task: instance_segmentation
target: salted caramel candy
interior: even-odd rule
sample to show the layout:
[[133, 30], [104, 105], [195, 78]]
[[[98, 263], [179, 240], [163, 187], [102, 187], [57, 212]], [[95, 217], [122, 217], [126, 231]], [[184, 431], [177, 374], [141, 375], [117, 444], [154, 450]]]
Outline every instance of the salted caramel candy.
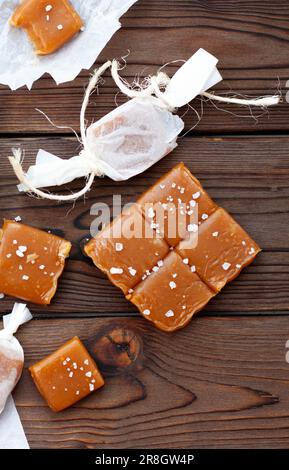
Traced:
[[164, 259], [162, 264], [157, 266], [157, 270], [152, 272], [152, 274], [135, 288], [133, 293], [127, 297], [131, 302], [137, 306], [139, 310], [145, 318], [153, 323], [160, 329], [167, 332], [171, 332], [183, 327], [191, 320], [192, 316], [204, 307], [215, 294], [199, 277], [195, 272], [194, 268], [188, 264], [175, 252], [172, 252]]
[[24, 0], [19, 5], [14, 12], [10, 21], [11, 25], [25, 30], [35, 47], [36, 54], [41, 55], [46, 55], [55, 52], [72, 38], [83, 26], [83, 21], [68, 0]]
[[158, 238], [148, 223], [144, 218], [140, 210], [134, 205], [101, 231], [95, 238], [92, 238], [84, 248], [85, 253], [91, 258], [96, 266], [106, 273], [112, 283], [121, 289], [125, 294], [150, 273], [150, 269], [154, 267], [169, 251], [169, 247], [163, 239]]
[[252, 262], [256, 255], [260, 252], [260, 248], [254, 241], [224, 209], [219, 208], [199, 227], [197, 247], [184, 248], [184, 243], [182, 243], [176, 248], [182, 257], [189, 260], [190, 264], [195, 266], [196, 271], [203, 281], [212, 289], [216, 292], [220, 291], [226, 283], [237, 277], [243, 268]]
[[5, 294], [38, 304], [49, 304], [56, 291], [58, 279], [62, 273], [65, 265], [65, 260], [68, 256], [71, 248], [71, 243], [57, 236], [35, 228], [9, 220], [5, 220], [3, 226], [0, 236], [0, 291]]
[[[200, 183], [190, 172], [182, 162], [161, 178], [139, 198], [137, 202], [141, 207], [146, 217], [151, 223], [156, 224], [155, 228], [160, 231], [170, 246], [175, 246], [181, 239], [186, 238], [191, 231], [197, 230], [197, 224], [203, 222], [216, 210], [217, 206], [202, 187]], [[155, 222], [158, 211], [161, 215], [161, 208], [164, 211], [163, 224], [161, 216], [159, 222]]]
[[96, 364], [78, 337], [74, 337], [50, 355], [29, 368], [32, 377], [40, 393], [45, 399], [52, 410], [57, 412], [66, 409], [91, 393], [104, 385], [104, 381], [98, 369]]
[[[199, 182], [182, 163], [176, 166], [143, 194], [134, 205], [132, 211], [145, 219], [146, 232], [156, 234], [148, 238], [144, 235], [136, 239], [127, 237], [127, 233], [123, 233], [121, 237], [105, 236], [124, 222], [125, 231], [131, 224], [132, 213], [124, 213], [97, 236], [86, 245], [85, 250], [97, 266], [105, 272], [113, 283], [122, 289], [127, 299], [137, 306], [143, 316], [164, 331], [171, 332], [183, 327], [191, 320], [192, 316], [204, 307], [214, 295], [218, 293], [226, 283], [235, 278], [243, 268], [253, 261], [260, 248], [229, 214], [212, 201]], [[172, 208], [167, 208], [169, 204], [177, 206], [183, 203], [185, 214], [185, 228], [181, 233], [172, 234], [170, 230], [172, 219], [175, 226], [175, 219], [168, 216], [162, 224], [158, 224], [157, 211], [156, 207], [165, 205], [168, 213]], [[197, 205], [197, 219], [186, 219]]]

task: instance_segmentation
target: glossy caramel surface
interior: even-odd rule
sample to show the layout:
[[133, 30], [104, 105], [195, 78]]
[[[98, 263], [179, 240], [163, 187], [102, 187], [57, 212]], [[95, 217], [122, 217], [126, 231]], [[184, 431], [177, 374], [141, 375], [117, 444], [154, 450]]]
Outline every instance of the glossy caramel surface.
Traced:
[[196, 271], [199, 275], [211, 288], [217, 292], [228, 282], [234, 279], [241, 271], [246, 266], [252, 262], [260, 250], [259, 246], [250, 237], [230, 215], [223, 209], [219, 207], [199, 228], [197, 244], [194, 248], [182, 249], [182, 243], [176, 248], [182, 257], [188, 258], [190, 263], [196, 267]]
[[23, 28], [27, 33], [30, 39], [35, 46], [35, 50], [38, 55], [46, 55], [54, 52], [61, 47], [72, 38], [75, 34], [79, 32], [83, 25], [81, 18], [68, 0], [23, 0], [16, 9], [10, 20], [11, 24], [16, 27]]
[[50, 355], [29, 368], [32, 377], [39, 391], [53, 411], [60, 411], [72, 405], [104, 385], [104, 381], [94, 361], [78, 337], [74, 337]]
[[106, 273], [110, 280], [126, 294], [141, 280], [152, 267], [168, 253], [169, 249], [168, 245], [163, 239], [157, 238], [156, 234], [151, 228], [138, 209], [136, 205], [127, 212], [116, 218], [110, 225], [105, 228], [85, 246], [85, 252], [102, 271]]
[[146, 319], [152, 322], [159, 328], [164, 331], [171, 332], [183, 327], [190, 321], [193, 315], [204, 307], [215, 294], [199, 277], [196, 273], [191, 271], [191, 267], [184, 263], [183, 259], [175, 252], [171, 252], [164, 260], [163, 264], [144, 281], [139, 284], [129, 298], [133, 304], [137, 306], [139, 310]]
[[62, 273], [65, 265], [65, 260], [68, 256], [71, 248], [71, 243], [59, 237], [41, 230], [10, 220], [5, 220], [0, 235], [0, 291], [5, 294], [38, 304], [49, 304], [56, 291], [58, 279]]

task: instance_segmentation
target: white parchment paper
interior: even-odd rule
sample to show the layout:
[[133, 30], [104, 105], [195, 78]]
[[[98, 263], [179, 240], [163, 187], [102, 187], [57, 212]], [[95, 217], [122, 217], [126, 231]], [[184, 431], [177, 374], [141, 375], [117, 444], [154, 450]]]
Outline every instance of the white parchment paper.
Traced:
[[69, 0], [85, 22], [85, 29], [68, 43], [53, 54], [46, 56], [36, 56], [33, 46], [24, 30], [10, 26], [9, 21], [11, 15], [19, 3], [19, 0], [0, 0], [1, 13], [0, 18], [0, 83], [7, 85], [13, 90], [25, 85], [30, 89], [35, 81], [45, 73], [49, 73], [58, 84], [71, 81], [79, 74], [82, 69], [89, 69], [112, 36], [121, 26], [119, 19], [137, 0]]
[[29, 445], [22, 425], [20, 419], [19, 415], [15, 406], [12, 396], [10, 396], [7, 401], [5, 408], [3, 412], [0, 416], [0, 449], [29, 449]]

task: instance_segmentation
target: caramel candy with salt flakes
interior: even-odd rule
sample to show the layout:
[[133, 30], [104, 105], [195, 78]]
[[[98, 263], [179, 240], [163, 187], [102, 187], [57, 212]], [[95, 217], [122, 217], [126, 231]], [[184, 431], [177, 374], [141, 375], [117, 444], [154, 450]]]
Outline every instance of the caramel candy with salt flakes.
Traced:
[[34, 45], [38, 55], [46, 55], [54, 52], [70, 40], [83, 26], [83, 21], [68, 0], [24, 0], [19, 5], [14, 12], [10, 21], [12, 26], [22, 28], [26, 31]]
[[78, 337], [74, 337], [50, 355], [29, 368], [32, 377], [40, 393], [45, 399], [52, 410], [57, 412], [66, 409], [91, 393], [104, 385], [104, 381], [94, 361]]
[[223, 209], [219, 207], [199, 228], [197, 244], [195, 247], [184, 248], [185, 242], [181, 242], [177, 249], [181, 256], [188, 259], [190, 264], [195, 266], [197, 273], [210, 288], [217, 292], [221, 290], [226, 283], [237, 277], [243, 268], [252, 262], [256, 255], [260, 252], [260, 248], [232, 217]]
[[164, 260], [157, 270], [150, 275], [145, 281], [140, 283], [134, 290], [133, 294], [127, 297], [131, 302], [137, 306], [139, 310], [145, 318], [153, 323], [160, 329], [167, 332], [174, 331], [185, 326], [191, 319], [193, 315], [204, 307], [215, 294], [199, 277], [183, 259], [175, 252], [171, 252]]
[[[103, 234], [109, 234], [113, 226], [118, 226], [121, 220], [129, 220], [130, 215], [124, 214], [117, 219], [86, 246], [85, 251], [99, 268], [106, 272], [113, 283], [121, 288], [131, 302], [138, 307], [143, 316], [164, 331], [171, 332], [183, 327], [189, 322], [193, 315], [204, 307], [214, 295], [219, 292], [226, 283], [234, 279], [244, 267], [253, 261], [260, 248], [226, 211], [218, 207], [203, 189], [200, 183], [182, 163], [177, 165], [141, 196], [133, 207], [133, 211], [142, 213], [148, 228], [158, 237], [156, 242], [151, 238], [128, 239], [123, 234], [121, 238], [105, 238]], [[198, 208], [198, 217], [180, 233], [172, 235], [170, 229], [171, 221], [175, 222], [174, 217], [164, 219], [162, 225], [158, 224], [156, 206], [171, 204], [177, 206], [182, 203], [185, 207], [185, 215], [191, 217], [191, 209]], [[159, 244], [157, 250], [153, 243]], [[171, 211], [172, 205], [167, 211]], [[132, 268], [132, 273], [128, 272]]]
[[[181, 239], [185, 238], [191, 227], [203, 222], [216, 210], [217, 206], [202, 187], [200, 183], [190, 172], [183, 163], [179, 163], [169, 172], [162, 177], [136, 201], [141, 207], [147, 218], [151, 221], [151, 213], [154, 207], [156, 214], [158, 205], [162, 206], [165, 213], [165, 218], [161, 227], [155, 227], [160, 230], [169, 245], [174, 247]], [[174, 218], [178, 222], [174, 225]], [[151, 210], [150, 204], [154, 205]], [[175, 226], [178, 230], [173, 230]], [[195, 214], [197, 208], [196, 218]]]
[[58, 279], [62, 273], [65, 265], [65, 260], [68, 256], [71, 248], [71, 243], [59, 237], [41, 230], [10, 220], [5, 220], [0, 237], [0, 290], [5, 294], [38, 304], [48, 305], [56, 292]]
[[127, 211], [113, 221], [110, 225], [106, 227], [83, 248], [85, 252], [102, 271], [106, 273], [112, 283], [118, 287], [126, 294], [139, 282], [145, 277], [151, 268], [168, 253], [169, 247], [165, 241], [156, 237], [156, 235], [149, 225], [144, 219], [140, 210], [134, 205]]

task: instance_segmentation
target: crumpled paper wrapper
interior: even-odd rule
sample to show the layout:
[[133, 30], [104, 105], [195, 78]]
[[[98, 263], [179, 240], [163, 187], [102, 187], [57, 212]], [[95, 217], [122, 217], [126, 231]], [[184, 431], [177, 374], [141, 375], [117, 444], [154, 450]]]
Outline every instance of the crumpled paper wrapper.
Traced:
[[1, 15], [0, 20], [0, 83], [6, 85], [15, 90], [25, 85], [30, 89], [35, 81], [45, 73], [49, 73], [58, 84], [74, 80], [81, 70], [90, 68], [102, 50], [114, 34], [121, 26], [119, 19], [137, 0], [69, 0], [85, 22], [85, 29], [64, 46], [53, 54], [41, 57], [36, 55], [33, 45], [24, 30], [10, 26], [9, 21], [11, 15], [19, 3], [19, 0], [0, 0]]

